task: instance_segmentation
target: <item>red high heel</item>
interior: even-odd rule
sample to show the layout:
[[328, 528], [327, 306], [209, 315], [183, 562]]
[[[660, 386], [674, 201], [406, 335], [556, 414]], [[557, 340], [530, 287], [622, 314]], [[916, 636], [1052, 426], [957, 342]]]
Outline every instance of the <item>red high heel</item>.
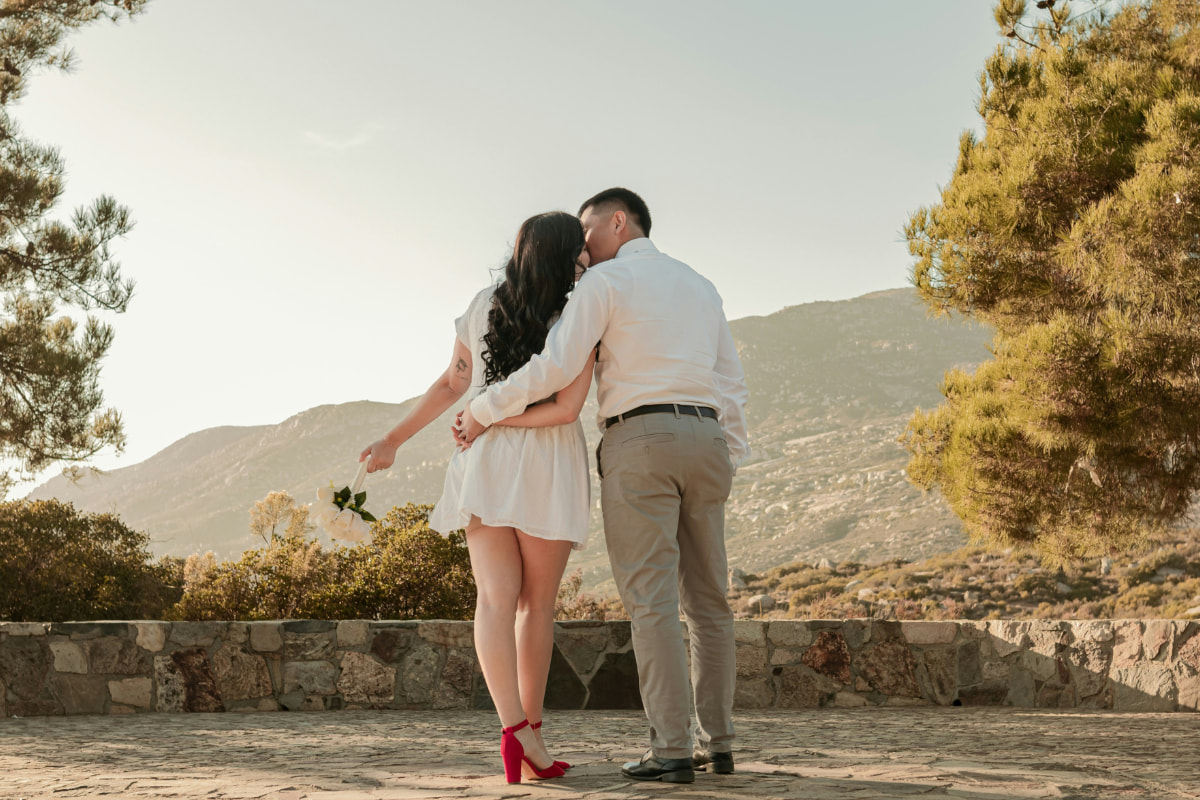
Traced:
[[507, 783], [520, 783], [522, 779], [522, 762], [528, 765], [538, 779], [546, 779], [564, 776], [564, 770], [555, 763], [544, 769], [537, 768], [525, 754], [524, 747], [514, 734], [530, 724], [527, 719], [517, 725], [502, 729], [501, 753]]
[[[556, 760], [552, 763], [564, 770], [570, 769], [573, 765], [567, 762], [559, 760]], [[542, 728], [543, 721], [539, 721], [535, 723], [531, 723], [531, 728], [536, 730]]]

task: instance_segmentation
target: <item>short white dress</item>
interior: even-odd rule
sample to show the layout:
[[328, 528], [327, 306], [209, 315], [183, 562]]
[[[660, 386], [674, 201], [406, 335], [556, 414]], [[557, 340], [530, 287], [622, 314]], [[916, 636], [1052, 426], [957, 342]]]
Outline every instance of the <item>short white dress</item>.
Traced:
[[[444, 535], [467, 526], [472, 516], [478, 516], [484, 525], [514, 528], [543, 539], [572, 541], [575, 551], [585, 547], [589, 525], [590, 499], [587, 446], [580, 419], [567, 424], [532, 428], [494, 425], [465, 450], [456, 450], [450, 460], [442, 494], [429, 518], [430, 528]], [[496, 286], [489, 287], [476, 295], [464, 315], [455, 321], [457, 336], [471, 352], [473, 373], [468, 402], [484, 390], [483, 336], [488, 331], [488, 316]]]

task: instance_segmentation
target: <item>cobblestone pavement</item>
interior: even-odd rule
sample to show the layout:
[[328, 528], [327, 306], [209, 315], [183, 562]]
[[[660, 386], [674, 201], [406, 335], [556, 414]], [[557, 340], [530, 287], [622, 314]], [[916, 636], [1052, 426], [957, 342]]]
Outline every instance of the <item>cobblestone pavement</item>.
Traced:
[[0, 720], [0, 800], [91, 797], [142, 798], [275, 798], [279, 800], [386, 800], [463, 797], [504, 798], [803, 798], [817, 800], [945, 796], [975, 800], [1011, 798], [1200, 798], [1200, 715], [1030, 711], [1008, 708], [879, 708], [875, 709], [738, 712], [737, 773], [726, 776], [698, 773], [694, 785], [626, 782], [619, 773], [620, 762], [639, 757], [648, 732], [641, 712], [552, 712], [544, 729], [554, 754], [578, 765], [563, 779], [509, 786], [503, 782], [498, 750], [499, 724], [486, 712], [351, 711], [323, 713], [210, 714], [48, 717]]

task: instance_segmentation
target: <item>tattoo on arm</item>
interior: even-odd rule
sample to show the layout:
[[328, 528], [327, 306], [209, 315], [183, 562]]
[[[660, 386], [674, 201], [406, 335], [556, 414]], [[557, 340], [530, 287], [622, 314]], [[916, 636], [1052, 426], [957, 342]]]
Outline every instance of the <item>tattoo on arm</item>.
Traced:
[[461, 358], [459, 358], [455, 367], [456, 373], [464, 373], [467, 369], [468, 366], [465, 360]]

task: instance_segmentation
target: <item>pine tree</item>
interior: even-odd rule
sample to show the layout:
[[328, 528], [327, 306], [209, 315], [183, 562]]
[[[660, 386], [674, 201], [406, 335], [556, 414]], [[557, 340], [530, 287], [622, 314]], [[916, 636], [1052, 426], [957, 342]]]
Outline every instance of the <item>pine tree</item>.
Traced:
[[124, 439], [120, 414], [104, 407], [98, 382], [100, 363], [112, 343], [112, 327], [89, 313], [81, 324], [79, 311], [124, 312], [133, 292], [132, 282], [124, 280], [109, 245], [132, 228], [129, 212], [110, 197], [100, 197], [89, 206], [77, 209], [66, 223], [50, 216], [63, 192], [64, 163], [56, 150], [25, 137], [11, 114], [12, 105], [25, 94], [27, 76], [43, 68], [71, 69], [71, 51], [62, 46], [65, 36], [74, 29], [102, 19], [116, 21], [142, 12], [146, 0], [1, 0], [0, 5], [0, 319], [0, 463], [17, 464], [0, 470], [0, 498], [15, 479], [28, 478], [51, 463], [84, 461], [106, 447], [122, 448]]
[[1004, 39], [982, 71], [979, 107], [984, 134], [964, 133], [953, 175], [938, 204], [915, 212], [905, 230], [914, 262], [912, 281], [932, 311], [973, 317], [995, 326], [993, 357], [971, 373], [950, 371], [943, 382], [944, 403], [932, 412], [916, 412], [905, 434], [911, 481], [924, 488], [939, 487], [974, 539], [993, 544], [1030, 546], [1057, 562], [1133, 548], [1184, 517], [1200, 482], [1200, 10], [1195, 0], [1146, 0], [1135, 4], [1040, 2], [1030, 10], [1022, 0], [1002, 0], [994, 11]]

